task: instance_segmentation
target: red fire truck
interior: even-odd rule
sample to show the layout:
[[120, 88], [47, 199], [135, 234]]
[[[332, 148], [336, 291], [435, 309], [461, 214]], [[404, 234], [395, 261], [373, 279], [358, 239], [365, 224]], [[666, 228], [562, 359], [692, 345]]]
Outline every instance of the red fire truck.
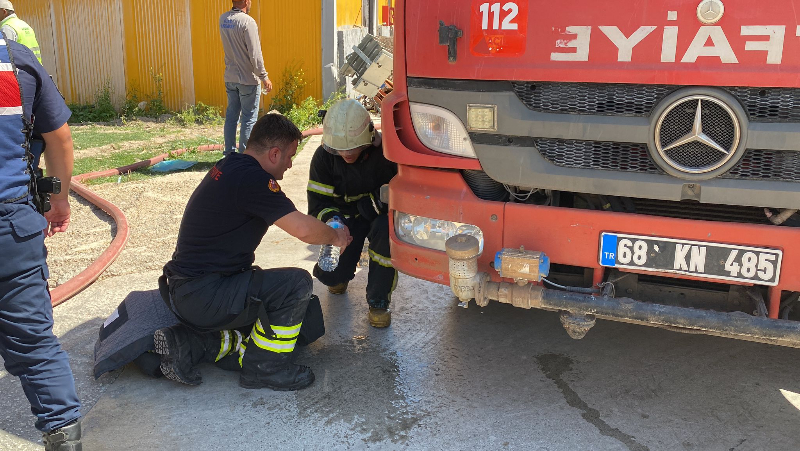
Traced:
[[400, 167], [389, 187], [392, 262], [400, 272], [451, 286], [465, 307], [472, 300], [482, 306], [493, 300], [525, 307], [558, 311], [569, 334], [579, 339], [601, 318], [796, 347], [800, 347], [800, 87], [800, 1], [774, 0], [761, 9], [748, 0], [631, 0], [540, 2], [529, 0], [395, 0], [394, 91], [381, 103], [385, 154]]

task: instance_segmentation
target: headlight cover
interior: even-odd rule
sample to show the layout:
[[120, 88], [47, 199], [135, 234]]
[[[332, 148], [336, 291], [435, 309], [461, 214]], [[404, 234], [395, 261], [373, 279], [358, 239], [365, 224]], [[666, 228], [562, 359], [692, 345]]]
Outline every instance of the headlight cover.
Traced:
[[480, 228], [474, 225], [435, 219], [395, 211], [395, 232], [398, 238], [403, 242], [434, 250], [445, 251], [445, 241], [454, 235], [463, 234], [473, 235], [478, 239], [480, 252], [482, 252], [484, 244], [483, 234]]
[[438, 152], [470, 158], [477, 158], [467, 131], [460, 119], [450, 111], [441, 107], [411, 102], [410, 108], [413, 126], [418, 137], [424, 145]]

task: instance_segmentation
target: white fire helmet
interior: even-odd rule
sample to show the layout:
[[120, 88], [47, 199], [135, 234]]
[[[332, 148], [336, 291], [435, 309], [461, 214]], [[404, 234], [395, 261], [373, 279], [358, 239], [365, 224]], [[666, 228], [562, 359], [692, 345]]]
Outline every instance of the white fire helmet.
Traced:
[[368, 112], [359, 102], [353, 99], [344, 99], [334, 104], [326, 113], [323, 122], [323, 147], [330, 152], [345, 151], [372, 144], [375, 131]]

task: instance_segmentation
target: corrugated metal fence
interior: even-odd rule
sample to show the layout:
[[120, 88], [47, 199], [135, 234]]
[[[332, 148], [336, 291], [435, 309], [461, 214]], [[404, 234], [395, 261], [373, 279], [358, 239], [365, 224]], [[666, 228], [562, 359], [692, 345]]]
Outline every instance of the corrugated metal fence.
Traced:
[[[164, 98], [168, 108], [177, 110], [199, 101], [224, 108], [226, 103], [223, 75], [224, 69], [223, 52], [218, 29], [218, 17], [230, 8], [231, 0], [110, 0], [103, 2], [94, 0], [16, 0], [15, 5], [17, 14], [34, 28], [42, 49], [43, 61], [69, 103], [91, 103], [99, 89], [108, 84], [119, 105], [127, 94], [136, 93], [147, 96], [155, 91], [153, 73], [163, 77]], [[276, 89], [280, 87], [282, 72], [287, 65], [300, 65], [304, 70], [307, 84], [302, 96], [322, 97], [321, 67], [320, 0], [271, 0], [267, 2], [253, 2], [252, 17], [258, 22], [265, 64]], [[270, 96], [263, 103], [269, 104]]]

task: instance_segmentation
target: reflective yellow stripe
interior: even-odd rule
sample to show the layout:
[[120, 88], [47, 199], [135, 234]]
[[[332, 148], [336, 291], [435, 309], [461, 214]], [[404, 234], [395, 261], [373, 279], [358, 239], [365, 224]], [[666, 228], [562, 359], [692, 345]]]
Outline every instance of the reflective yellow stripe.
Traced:
[[328, 196], [334, 196], [334, 187], [310, 180], [309, 181], [307, 186], [307, 190], [320, 194]]
[[274, 335], [275, 337], [282, 338], [293, 338], [298, 336], [302, 325], [302, 322], [296, 325], [290, 326], [270, 326], [270, 332], [266, 332], [259, 318], [256, 322], [254, 326], [259, 333], [266, 338]]
[[325, 215], [330, 212], [340, 212], [340, 210], [336, 208], [325, 208], [317, 215], [317, 219], [322, 220]]
[[294, 338], [298, 336], [302, 325], [302, 322], [294, 326], [271, 326], [271, 328], [275, 334], [276, 337], [281, 338]]
[[[242, 366], [243, 362], [243, 358], [245, 354], [246, 348], [245, 341], [244, 341], [240, 344], [239, 349], [239, 357], [238, 362], [240, 367]], [[248, 338], [246, 340], [250, 338], [248, 336]]]
[[233, 330], [233, 331], [235, 335], [235, 342], [232, 350], [240, 353], [244, 352], [242, 347], [243, 343], [244, 343], [242, 333], [237, 330]]
[[346, 202], [353, 202], [358, 200], [364, 197], [369, 196], [369, 193], [364, 193], [354, 196], [344, 196], [345, 203]]
[[269, 351], [280, 353], [292, 352], [294, 350], [297, 339], [285, 341], [281, 340], [270, 340], [257, 335], [252, 335], [251, 337], [254, 343], [260, 348]]
[[229, 353], [231, 349], [231, 333], [227, 330], [222, 330], [221, 333], [221, 343], [220, 350], [216, 358], [215, 357], [215, 362], [219, 361]]
[[393, 268], [392, 264], [390, 259], [379, 254], [370, 249], [369, 251], [369, 255], [371, 259], [380, 265], [386, 267]]

